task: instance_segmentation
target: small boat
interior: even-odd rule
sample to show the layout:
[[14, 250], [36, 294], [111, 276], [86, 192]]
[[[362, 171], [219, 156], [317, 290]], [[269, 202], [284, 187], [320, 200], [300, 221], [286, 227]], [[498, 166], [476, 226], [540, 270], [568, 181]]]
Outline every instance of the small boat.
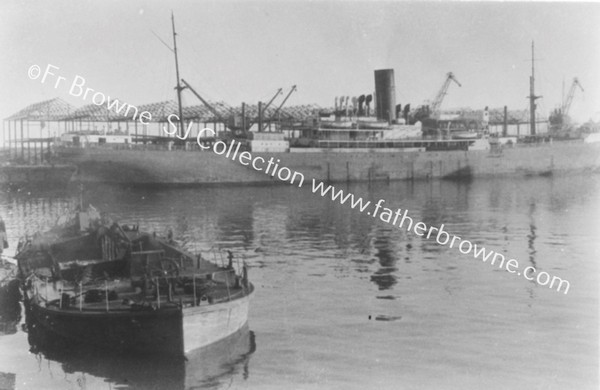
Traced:
[[77, 211], [73, 218], [47, 231], [21, 240], [16, 255], [20, 277], [23, 283], [24, 301], [28, 323], [37, 326], [70, 344], [91, 346], [122, 353], [139, 353], [184, 356], [200, 348], [205, 347], [236, 333], [247, 324], [249, 300], [254, 288], [249, 281], [246, 265], [237, 264], [237, 273], [233, 263], [233, 254], [229, 252], [228, 263], [215, 264], [185, 251], [170, 237], [160, 237], [153, 233], [143, 232], [135, 225], [122, 225], [112, 221], [91, 206], [85, 211]]
[[320, 122], [321, 126], [321, 128], [328, 129], [350, 129], [355, 127], [355, 123], [353, 121], [349, 120], [336, 120], [334, 121], [322, 121]]
[[390, 124], [386, 121], [376, 121], [360, 120], [356, 123], [358, 123], [358, 128], [363, 129], [371, 129], [375, 130], [382, 129], [386, 129], [390, 128]]
[[479, 138], [480, 136], [477, 132], [471, 131], [458, 131], [456, 132], [452, 132], [451, 135], [452, 139], [464, 140], [468, 140], [475, 139]]

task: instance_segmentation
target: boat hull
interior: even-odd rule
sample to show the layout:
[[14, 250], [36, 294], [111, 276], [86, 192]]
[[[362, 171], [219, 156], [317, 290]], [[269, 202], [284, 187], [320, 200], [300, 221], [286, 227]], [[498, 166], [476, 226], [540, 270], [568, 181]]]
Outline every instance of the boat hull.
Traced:
[[325, 121], [321, 122], [321, 127], [325, 129], [350, 129], [354, 127], [355, 123], [351, 121]]
[[84, 345], [124, 354], [134, 353], [165, 354], [177, 356], [186, 355], [197, 349], [211, 345], [234, 334], [247, 325], [250, 290], [248, 294], [231, 301], [182, 308], [174, 307], [147, 310], [79, 311], [75, 308], [66, 310], [53, 305], [45, 307], [34, 299], [26, 301], [27, 316], [30, 326], [41, 327], [45, 333], [54, 335], [68, 346], [77, 346]]
[[[519, 176], [553, 173], [600, 171], [600, 143], [566, 142], [553, 143], [524, 145], [504, 148], [497, 151], [477, 150], [412, 151], [400, 148], [294, 149], [290, 152], [270, 153], [252, 153], [265, 159], [280, 160], [279, 165], [302, 174], [308, 183], [313, 178], [320, 181], [341, 182], [389, 180], [412, 180], [451, 177], [461, 178], [465, 173], [472, 177]], [[108, 148], [92, 148], [88, 149], [66, 148], [61, 154], [63, 160], [78, 167], [77, 180], [94, 183], [114, 183], [143, 186], [160, 185], [205, 185], [282, 183], [276, 178], [226, 157], [218, 155], [210, 151], [170, 151], [116, 150]]]
[[187, 308], [182, 311], [183, 319], [184, 353], [187, 354], [197, 349], [205, 347], [217, 341], [225, 338], [237, 332], [246, 325], [248, 317], [250, 294], [232, 301], [206, 306], [200, 306]]
[[56, 308], [46, 308], [32, 301], [28, 306], [28, 322], [35, 327], [40, 326], [46, 333], [57, 337], [65, 346], [78, 346], [83, 345], [120, 353], [162, 353], [174, 355], [182, 354], [183, 349], [183, 336], [181, 330], [182, 319], [181, 311], [177, 309], [137, 312], [99, 312], [95, 313], [60, 310]]
[[386, 129], [390, 128], [390, 124], [387, 122], [383, 122], [363, 121], [359, 121], [358, 124], [358, 128], [363, 129], [370, 129], [377, 130]]

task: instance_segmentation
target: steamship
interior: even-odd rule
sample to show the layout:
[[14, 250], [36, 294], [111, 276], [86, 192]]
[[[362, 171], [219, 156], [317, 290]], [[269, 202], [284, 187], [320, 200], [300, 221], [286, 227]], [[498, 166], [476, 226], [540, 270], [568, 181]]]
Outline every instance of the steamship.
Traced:
[[[460, 121], [444, 121], [426, 117], [413, 125], [408, 123], [408, 107], [404, 106], [404, 119], [395, 103], [394, 69], [375, 70], [375, 96], [370, 97], [375, 105], [376, 119], [362, 114], [361, 110], [349, 112], [347, 97], [339, 100], [333, 113], [325, 116], [319, 114], [300, 122], [281, 125], [274, 132], [264, 131], [267, 127], [263, 122], [263, 111], [259, 102], [256, 131], [251, 131], [242, 107], [242, 118], [223, 119], [216, 137], [203, 139], [208, 144], [219, 140], [229, 143], [235, 140], [257, 157], [279, 159], [283, 165], [308, 177], [329, 182], [430, 179], [434, 178], [461, 179], [507, 175], [545, 175], [572, 172], [594, 172], [600, 170], [600, 137], [595, 134], [559, 142], [551, 137], [536, 135], [534, 79], [531, 75], [529, 142], [522, 142], [515, 137], [493, 137], [485, 133], [485, 126], [460, 125]], [[113, 136], [113, 143], [106, 142], [106, 137], [98, 136], [82, 144], [79, 135], [64, 134], [57, 152], [57, 162], [77, 165], [76, 180], [83, 182], [121, 183], [129, 185], [189, 185], [273, 183], [276, 179], [200, 147], [195, 136], [183, 140], [172, 138], [164, 145], [133, 146], [131, 135], [124, 135], [125, 143]], [[218, 117], [217, 112], [182, 79], [183, 83]], [[178, 102], [183, 88], [176, 68]], [[454, 79], [452, 73], [448, 73], [447, 84]], [[183, 135], [184, 117], [179, 125]], [[369, 98], [364, 98], [368, 110]], [[179, 103], [179, 118], [183, 117]], [[445, 95], [444, 89], [437, 96]]]

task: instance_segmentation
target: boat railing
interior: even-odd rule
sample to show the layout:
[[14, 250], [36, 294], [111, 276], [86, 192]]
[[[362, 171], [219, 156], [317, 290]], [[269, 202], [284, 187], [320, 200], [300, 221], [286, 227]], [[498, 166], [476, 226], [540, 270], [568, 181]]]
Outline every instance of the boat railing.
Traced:
[[[237, 288], [241, 288], [246, 293], [248, 286], [247, 275], [245, 272], [238, 276], [232, 268], [224, 270], [204, 273], [195, 273], [186, 277], [191, 278], [192, 284], [192, 306], [200, 306], [200, 302], [207, 300], [209, 304], [213, 303], [212, 298], [199, 293], [200, 288], [199, 281], [211, 281], [224, 284], [227, 292], [227, 301], [232, 301], [232, 296], [231, 285]], [[166, 282], [166, 293], [168, 302], [174, 302], [172, 286], [181, 281], [181, 276], [174, 276], [167, 275], [159, 277], [155, 277], [151, 280], [156, 287], [156, 295], [155, 299], [157, 308], [161, 307], [161, 281]], [[224, 274], [225, 281], [218, 281], [217, 275]]]
[[205, 252], [209, 252], [209, 257], [212, 253], [213, 262], [217, 265], [225, 266], [224, 265], [224, 259], [222, 249], [221, 247], [217, 245], [217, 246], [213, 245]]
[[[59, 303], [59, 307], [63, 308], [64, 293], [75, 291], [75, 288], [66, 288], [62, 281], [51, 280], [51, 278], [43, 278], [36, 274], [32, 274], [25, 279], [25, 284], [30, 284], [34, 286], [33, 295], [39, 300], [43, 302], [48, 306], [53, 302]], [[48, 286], [51, 282], [53, 286], [52, 289], [59, 294], [59, 297], [50, 297]], [[74, 298], [82, 298], [82, 284], [80, 281], [79, 286], [79, 294], [72, 297]], [[44, 293], [40, 293], [40, 284], [43, 284]], [[79, 300], [83, 302], [83, 299]]]
[[[212, 262], [216, 265], [224, 268], [229, 267], [233, 267], [233, 259], [234, 257], [232, 252], [217, 245], [217, 246], [214, 245], [204, 252], [208, 252], [210, 258], [212, 253]], [[236, 261], [238, 273], [241, 272], [241, 265], [239, 260], [239, 256], [237, 256]], [[227, 254], [228, 264], [225, 263], [225, 251]], [[243, 260], [245, 264], [245, 258], [242, 253]], [[202, 256], [201, 252], [198, 256]], [[203, 259], [211, 261], [205, 258]]]
[[[111, 312], [111, 306], [111, 296], [114, 292], [114, 286], [110, 285], [108, 280], [104, 280], [104, 284], [100, 289], [97, 283], [92, 286], [86, 286], [81, 282], [74, 284], [70, 289], [62, 282], [58, 283], [34, 275], [30, 277], [35, 286], [33, 292], [37, 299], [47, 307], [54, 305], [61, 309], [75, 306], [64, 300], [77, 301], [77, 309], [83, 312], [87, 294], [91, 291], [96, 291], [101, 296], [104, 303], [104, 311]], [[237, 275], [233, 269], [228, 269], [213, 272], [195, 273], [186, 277], [189, 282], [191, 278], [191, 292], [180, 294], [180, 304], [183, 304], [183, 296], [192, 296], [191, 306], [200, 306], [201, 302], [206, 301], [210, 304], [214, 303], [212, 297], [202, 292], [202, 284], [211, 281], [225, 286], [227, 294], [226, 301], [231, 301], [233, 296], [232, 287], [240, 289], [245, 293], [248, 288], [247, 274]], [[177, 296], [174, 292], [173, 287], [182, 281], [181, 276], [154, 276], [150, 280], [156, 290], [155, 297], [155, 304], [157, 309], [161, 308], [162, 299], [166, 294], [168, 302], [176, 302]], [[91, 310], [99, 310], [98, 306]], [[51, 288], [54, 295], [50, 293]]]

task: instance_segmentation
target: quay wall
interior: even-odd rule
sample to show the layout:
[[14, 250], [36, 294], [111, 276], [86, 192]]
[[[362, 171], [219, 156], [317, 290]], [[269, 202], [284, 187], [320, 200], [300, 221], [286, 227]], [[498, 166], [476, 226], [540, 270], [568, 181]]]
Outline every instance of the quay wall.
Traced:
[[34, 186], [38, 185], [51, 186], [66, 186], [72, 178], [75, 172], [75, 167], [68, 165], [7, 165], [5, 166], [0, 166], [0, 184], [13, 185], [19, 185]]

